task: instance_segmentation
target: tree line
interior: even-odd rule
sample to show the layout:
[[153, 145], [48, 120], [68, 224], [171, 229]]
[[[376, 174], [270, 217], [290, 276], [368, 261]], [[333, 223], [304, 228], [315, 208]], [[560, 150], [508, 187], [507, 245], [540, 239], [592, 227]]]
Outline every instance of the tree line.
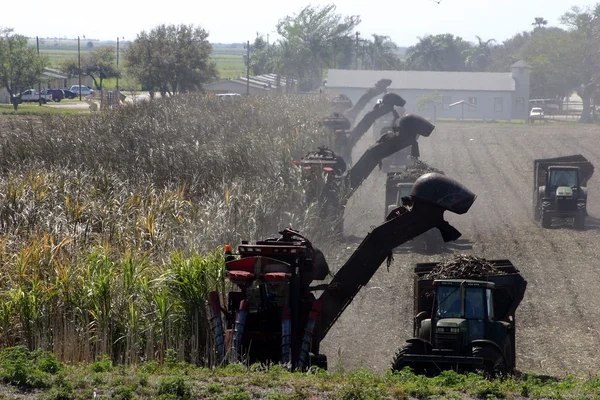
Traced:
[[[500, 43], [492, 38], [477, 37], [474, 43], [449, 33], [419, 37], [416, 44], [408, 48], [403, 59], [399, 57], [397, 45], [387, 36], [374, 34], [369, 38], [362, 38], [357, 31], [362, 19], [358, 15], [344, 16], [336, 12], [335, 5], [303, 7], [298, 13], [282, 18], [275, 27], [279, 38], [271, 44], [260, 34], [250, 46], [250, 58], [244, 57], [245, 62], [254, 75], [273, 73], [297, 79], [301, 90], [310, 91], [322, 85], [325, 70], [332, 68], [349, 69], [495, 72], [508, 72], [511, 65], [523, 58], [532, 68], [530, 97], [535, 98], [562, 98], [575, 91], [583, 100], [582, 122], [592, 122], [591, 101], [599, 96], [600, 80], [600, 2], [593, 7], [573, 7], [560, 18], [561, 27], [552, 26], [542, 17], [536, 17], [529, 28]], [[146, 90], [168, 94], [200, 89], [204, 83], [218, 79], [218, 72], [211, 58], [212, 49], [206, 30], [192, 25], [161, 25], [148, 32], [142, 31], [124, 52], [125, 71]], [[47, 65], [47, 58], [36, 57], [32, 49], [26, 49], [26, 40], [8, 29], [0, 30], [0, 81], [12, 95], [36, 81], [34, 77]], [[101, 89], [104, 79], [117, 77], [122, 72], [115, 66], [115, 49], [110, 46], [91, 50], [82, 58], [81, 68], [77, 59], [66, 60], [61, 66], [64, 71], [72, 75], [83, 74], [92, 77], [97, 89]]]

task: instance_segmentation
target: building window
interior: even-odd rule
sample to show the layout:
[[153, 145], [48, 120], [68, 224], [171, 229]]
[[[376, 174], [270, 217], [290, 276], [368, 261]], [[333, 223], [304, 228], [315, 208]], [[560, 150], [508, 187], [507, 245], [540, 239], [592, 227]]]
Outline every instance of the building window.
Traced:
[[497, 97], [495, 98], [494, 99], [494, 111], [497, 112], [503, 112], [503, 98], [501, 97]]
[[477, 97], [469, 97], [468, 100], [469, 107], [467, 108], [471, 111], [476, 111], [477, 109]]
[[515, 109], [517, 111], [525, 111], [525, 102], [523, 97], [518, 97], [516, 98]]
[[449, 109], [449, 105], [451, 104], [452, 100], [451, 96], [443, 96], [442, 99], [442, 109], [447, 110]]

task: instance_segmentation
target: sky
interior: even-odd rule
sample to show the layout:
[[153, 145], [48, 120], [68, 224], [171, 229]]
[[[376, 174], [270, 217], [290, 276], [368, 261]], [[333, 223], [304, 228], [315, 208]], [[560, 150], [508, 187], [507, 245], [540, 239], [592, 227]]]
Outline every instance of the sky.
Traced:
[[275, 30], [278, 19], [295, 14], [306, 5], [319, 6], [333, 3], [341, 15], [359, 15], [362, 21], [358, 28], [361, 37], [368, 37], [373, 33], [389, 36], [398, 46], [409, 46], [417, 42], [417, 38], [430, 34], [450, 33], [474, 42], [476, 34], [485, 40], [492, 39], [501, 42], [519, 32], [530, 29], [535, 17], [544, 17], [551, 26], [559, 25], [559, 17], [573, 6], [589, 6], [600, 1], [578, 0], [388, 0], [384, 1], [362, 0], [228, 0], [224, 1], [190, 0], [102, 0], [97, 2], [65, 0], [58, 3], [46, 0], [28, 0], [24, 2], [8, 0], [2, 0], [0, 11], [0, 27], [11, 28], [17, 33], [32, 37], [49, 38], [60, 37], [75, 38], [79, 36], [89, 39], [114, 40], [118, 37], [125, 40], [133, 40], [140, 31], [148, 31], [160, 24], [192, 24], [201, 26], [209, 32], [209, 41], [213, 43], [239, 43], [254, 39], [258, 33], [265, 35], [269, 34], [271, 43], [276, 36]]

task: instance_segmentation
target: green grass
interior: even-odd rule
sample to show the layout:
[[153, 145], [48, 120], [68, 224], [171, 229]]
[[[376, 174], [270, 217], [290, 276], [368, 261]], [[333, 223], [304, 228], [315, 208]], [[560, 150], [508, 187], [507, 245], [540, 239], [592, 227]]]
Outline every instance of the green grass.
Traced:
[[[213, 47], [212, 59], [216, 62], [221, 79], [236, 78], [246, 74], [243, 56], [247, 51], [243, 48]], [[51, 68], [59, 68], [61, 63], [66, 60], [77, 57], [77, 40], [61, 40], [57, 41], [50, 39], [44, 39], [40, 41], [40, 53], [49, 57]], [[93, 41], [94, 48], [110, 45], [116, 48], [116, 42], [112, 41]], [[81, 39], [81, 55], [85, 54], [90, 50], [86, 47], [88, 40]], [[105, 88], [112, 88], [116, 87], [116, 80], [114, 79], [105, 83]], [[30, 45], [35, 47], [35, 40], [30, 40]]]
[[218, 54], [213, 54], [212, 58], [216, 63], [221, 79], [236, 78], [246, 75], [246, 69], [243, 58], [242, 54], [229, 54], [225, 53], [221, 54], [216, 53]]
[[[449, 370], [438, 377], [430, 378], [415, 375], [408, 370], [397, 373], [376, 374], [370, 371], [362, 370], [346, 373], [333, 373], [317, 369], [308, 373], [292, 373], [278, 366], [265, 367], [258, 365], [247, 367], [240, 365], [231, 365], [214, 369], [200, 368], [181, 362], [170, 362], [162, 364], [154, 362], [141, 363], [135, 366], [114, 365], [105, 359], [101, 363], [68, 365], [57, 362], [51, 352], [31, 352], [22, 346], [0, 351], [0, 398], [12, 398], [19, 393], [19, 398], [73, 399], [93, 397], [95, 393], [103, 398], [130, 399], [135, 398], [190, 399], [194, 398], [213, 399], [344, 399], [352, 400], [369, 399], [476, 399], [517, 398], [540, 399], [582, 398], [592, 399], [600, 397], [600, 377], [594, 376], [579, 378], [568, 375], [560, 379], [535, 375], [521, 375], [492, 380], [488, 380], [477, 374], [460, 375]], [[21, 389], [35, 389], [29, 395]]]

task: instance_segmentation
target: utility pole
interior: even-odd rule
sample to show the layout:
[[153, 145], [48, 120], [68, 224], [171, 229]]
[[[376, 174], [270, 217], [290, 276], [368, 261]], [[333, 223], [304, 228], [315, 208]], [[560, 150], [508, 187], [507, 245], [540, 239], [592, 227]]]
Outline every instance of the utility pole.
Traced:
[[269, 44], [269, 34], [267, 34], [267, 47]]
[[359, 34], [360, 34], [357, 30], [356, 35], [356, 68], [358, 71], [358, 66], [359, 48]]
[[[41, 85], [41, 73], [38, 79], [38, 90], [39, 102], [39, 106], [42, 106], [41, 86]], [[36, 36], [36, 41], [37, 53], [39, 59], [39, 38], [40, 37]]]
[[81, 88], [81, 66], [80, 47], [80, 38], [78, 35], [78, 64], [79, 82], [79, 100], [82, 101]]
[[250, 84], [249, 80], [250, 72], [250, 45], [248, 40], [247, 42], [247, 55], [246, 59], [247, 63], [247, 95], [249, 95], [250, 91]]
[[119, 37], [117, 37], [117, 52], [116, 63], [117, 69], [116, 86], [117, 96], [119, 96]]

